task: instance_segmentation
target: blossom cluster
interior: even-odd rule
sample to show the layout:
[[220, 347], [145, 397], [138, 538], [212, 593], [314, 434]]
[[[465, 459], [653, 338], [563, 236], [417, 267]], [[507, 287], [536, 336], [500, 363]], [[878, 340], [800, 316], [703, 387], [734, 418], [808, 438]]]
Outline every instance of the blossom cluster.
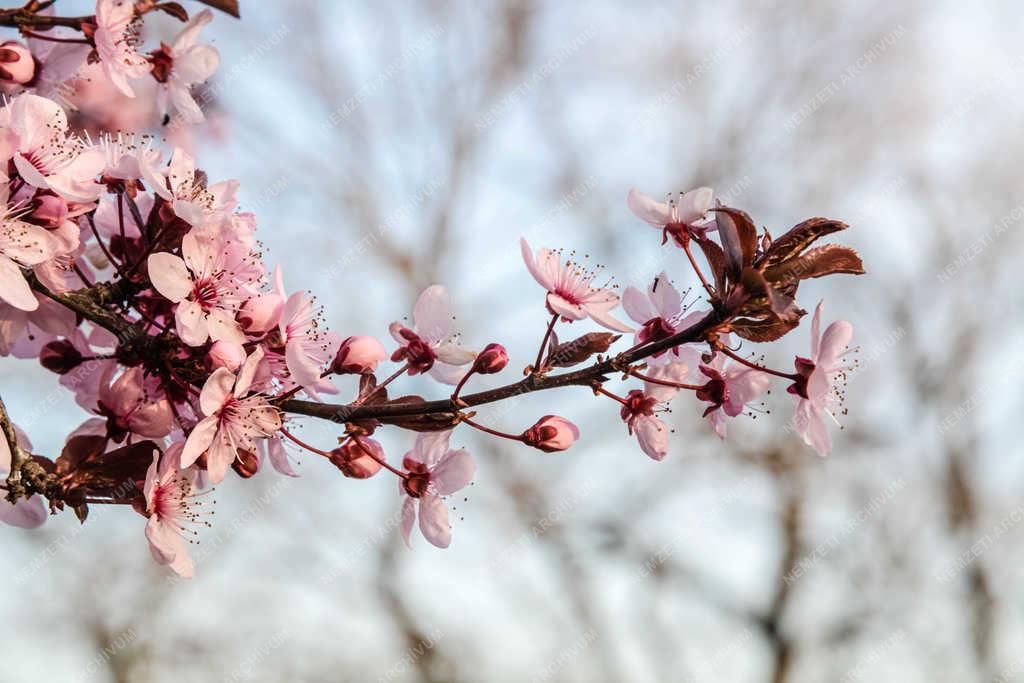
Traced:
[[[454, 305], [444, 285], [430, 285], [415, 301], [408, 320], [391, 323], [388, 336], [342, 335], [327, 328], [325, 313], [309, 292], [288, 290], [281, 266], [270, 269], [256, 237], [257, 217], [238, 208], [238, 180], [212, 181], [183, 147], [165, 149], [149, 137], [115, 133], [87, 136], [73, 129], [64, 107], [41, 88], [92, 64], [127, 97], [144, 78], [157, 81], [160, 113], [174, 110], [189, 122], [203, 118], [190, 89], [211, 76], [220, 61], [215, 49], [197, 42], [199, 30], [213, 18], [208, 9], [188, 20], [177, 39], [148, 54], [140, 50], [141, 22], [152, 3], [98, 0], [95, 15], [80, 25], [82, 39], [68, 39], [50, 29], [29, 32], [45, 49], [10, 41], [0, 48], [0, 76], [10, 93], [0, 112], [0, 147], [5, 173], [0, 179], [0, 355], [40, 361], [87, 415], [56, 458], [34, 454], [28, 437], [3, 410], [0, 471], [6, 478], [0, 521], [30, 529], [68, 507], [84, 522], [91, 504], [125, 505], [146, 518], [145, 533], [153, 558], [185, 577], [195, 572], [187, 547], [204, 524], [208, 490], [229, 476], [251, 478], [267, 464], [284, 476], [298, 476], [292, 457], [296, 450], [320, 455], [348, 479], [397, 476], [402, 535], [409, 544], [415, 527], [430, 544], [446, 548], [452, 540], [447, 497], [471, 484], [477, 465], [468, 450], [451, 445], [456, 429], [465, 428], [549, 453], [567, 451], [582, 435], [568, 418], [546, 413], [524, 430], [509, 433], [479, 422], [471, 407], [557, 386], [578, 385], [615, 402], [625, 430], [654, 461], [667, 457], [671, 431], [662, 416], [686, 392], [716, 434], [725, 439], [730, 420], [754, 413], [773, 379], [783, 379], [794, 400], [793, 430], [823, 456], [832, 448], [827, 421], [840, 411], [853, 326], [838, 320], [821, 331], [822, 305], [813, 314], [809, 355], [795, 358], [793, 372], [774, 370], [739, 349], [739, 341], [772, 342], [795, 329], [806, 312], [795, 303], [803, 279], [864, 271], [855, 251], [835, 245], [810, 248], [817, 239], [847, 227], [838, 221], [810, 218], [774, 240], [745, 213], [717, 201], [711, 188], [699, 188], [659, 202], [633, 189], [627, 203], [639, 218], [660, 230], [664, 247], [679, 252], [679, 265], [692, 269], [701, 287], [681, 291], [666, 270], [641, 288], [609, 286], [570, 253], [520, 243], [525, 269], [540, 287], [536, 301], [550, 318], [524, 380], [488, 392], [462, 393], [475, 375], [502, 373], [510, 355], [500, 342], [468, 346], [453, 327]], [[337, 447], [321, 449], [302, 440], [293, 429], [303, 416], [328, 417], [341, 425]], [[389, 394], [395, 381], [421, 373], [445, 389], [441, 401]], [[389, 457], [375, 433], [389, 426], [417, 433], [402, 459]], [[358, 375], [358, 393], [340, 406], [324, 402], [339, 375]], [[560, 343], [560, 333], [589, 322], [604, 328]], [[623, 390], [611, 386], [614, 374], [622, 374]]]

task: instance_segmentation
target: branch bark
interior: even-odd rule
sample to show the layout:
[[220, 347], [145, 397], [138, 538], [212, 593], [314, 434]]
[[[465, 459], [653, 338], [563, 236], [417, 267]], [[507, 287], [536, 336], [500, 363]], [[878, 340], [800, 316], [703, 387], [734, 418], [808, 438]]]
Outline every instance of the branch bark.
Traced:
[[[518, 382], [486, 391], [460, 396], [459, 400], [463, 407], [478, 406], [533, 392], [568, 386], [591, 386], [606, 380], [605, 375], [621, 370], [628, 365], [679, 345], [699, 341], [726, 320], [718, 313], [712, 310], [706, 317], [687, 329], [631, 352], [622, 353], [594, 364], [584, 369], [548, 376], [530, 375]], [[282, 411], [341, 422], [364, 419], [376, 419], [384, 423], [394, 422], [404, 418], [423, 415], [455, 415], [459, 409], [449, 398], [435, 401], [373, 404], [356, 406], [350, 405], [326, 404], [300, 400], [289, 400], [278, 404]]]

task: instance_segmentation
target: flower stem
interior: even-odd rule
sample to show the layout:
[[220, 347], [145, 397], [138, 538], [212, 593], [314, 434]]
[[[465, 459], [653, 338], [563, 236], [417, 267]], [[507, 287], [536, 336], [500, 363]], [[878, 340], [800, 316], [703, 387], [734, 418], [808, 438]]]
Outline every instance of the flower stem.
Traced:
[[712, 298], [715, 296], [714, 291], [706, 279], [698, 265], [692, 253], [690, 246], [690, 240], [686, 240], [683, 248], [694, 271], [698, 277], [701, 283], [707, 292]]
[[553, 329], [559, 318], [559, 314], [554, 313], [548, 325], [544, 336], [541, 341], [536, 360], [532, 370], [532, 374], [538, 374], [541, 369], [541, 365], [545, 349], [553, 331]]
[[759, 365], [740, 356], [726, 347], [720, 345], [715, 348], [730, 358], [752, 369], [756, 370], [794, 381], [798, 380], [799, 376], [794, 373], [786, 373], [778, 371]]
[[362, 443], [358, 437], [353, 437], [353, 440], [360, 450], [384, 467], [401, 478], [405, 479], [407, 478], [407, 474], [395, 468], [382, 459], [377, 456], [368, 448]]
[[464, 415], [460, 415], [460, 421], [478, 430], [494, 436], [520, 442], [523, 440], [521, 435], [515, 435], [490, 428], [476, 422]]
[[696, 390], [702, 388], [702, 385], [696, 385], [669, 381], [655, 378], [632, 369], [627, 373], [644, 381], [659, 385], [683, 389]]
[[281, 427], [280, 432], [286, 437], [301, 447], [316, 454], [329, 458], [331, 457], [329, 452], [324, 451], [304, 442], [293, 435], [289, 431], [283, 427]]

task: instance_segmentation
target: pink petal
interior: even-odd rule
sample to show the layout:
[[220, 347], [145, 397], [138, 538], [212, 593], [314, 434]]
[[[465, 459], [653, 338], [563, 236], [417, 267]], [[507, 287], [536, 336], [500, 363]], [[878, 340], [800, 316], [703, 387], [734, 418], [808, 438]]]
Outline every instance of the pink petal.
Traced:
[[811, 325], [811, 357], [812, 361], [817, 362], [819, 353], [820, 339], [820, 321], [823, 308], [823, 300], [816, 306]]
[[668, 452], [669, 442], [669, 429], [660, 419], [650, 416], [641, 416], [634, 422], [634, 429], [639, 443], [643, 452], [653, 459], [659, 461], [663, 459]]
[[654, 308], [651, 303], [650, 299], [634, 286], [627, 286], [622, 297], [622, 306], [626, 313], [632, 320], [641, 325], [658, 316], [657, 315]]
[[706, 187], [701, 187], [689, 191], [683, 194], [679, 201], [678, 210], [679, 218], [683, 223], [692, 224], [704, 216], [711, 207], [713, 200], [713, 189]]
[[174, 428], [173, 414], [168, 400], [164, 399], [143, 405], [133, 412], [129, 419], [129, 428], [135, 433], [150, 438], [159, 438], [167, 436]]
[[207, 318], [199, 304], [191, 301], [183, 300], [178, 304], [175, 313], [176, 330], [183, 341], [190, 346], [200, 346], [206, 343], [209, 337], [208, 333]]
[[464, 449], [450, 451], [440, 459], [436, 467], [432, 470], [431, 479], [436, 493], [441, 496], [448, 495], [467, 486], [472, 480], [475, 470], [475, 463], [471, 455]]
[[165, 252], [159, 252], [149, 255], [147, 262], [149, 277], [155, 289], [162, 295], [169, 300], [176, 303], [185, 298], [193, 288], [193, 280], [183, 259], [175, 255]]
[[35, 311], [38, 307], [38, 303], [18, 265], [5, 256], [0, 255], [0, 300], [5, 301], [13, 307], [23, 311]]
[[591, 305], [586, 305], [586, 309], [592, 319], [599, 324], [611, 330], [622, 332], [632, 332], [633, 328], [623, 323], [610, 315], [606, 310], [602, 310], [600, 306], [596, 307]]
[[181, 454], [181, 468], [190, 467], [203, 452], [207, 451], [214, 440], [217, 433], [218, 421], [217, 417], [209, 416], [198, 422], [189, 434]]
[[453, 311], [450, 297], [445, 287], [441, 285], [432, 285], [423, 291], [417, 301], [413, 312], [414, 328], [417, 334], [432, 343], [440, 342], [448, 335], [452, 322]]
[[411, 531], [416, 520], [416, 504], [413, 498], [406, 496], [401, 509], [400, 530], [403, 538], [407, 547], [411, 548], [410, 537]]
[[427, 541], [439, 548], [447, 548], [451, 541], [451, 529], [448, 518], [448, 509], [443, 500], [438, 496], [427, 494], [420, 499], [419, 512], [419, 521], [420, 529]]
[[230, 394], [235, 381], [235, 375], [225, 368], [218, 368], [209, 377], [202, 388], [200, 396], [200, 406], [205, 416], [214, 415], [221, 407]]
[[627, 204], [632, 212], [640, 218], [655, 227], [662, 227], [671, 221], [668, 204], [657, 202], [647, 195], [635, 188], [631, 188], [627, 197]]
[[679, 292], [671, 283], [666, 272], [662, 271], [656, 279], [657, 287], [653, 281], [649, 293], [649, 297], [655, 308], [659, 317], [669, 320], [679, 315], [681, 311], [681, 298]]
[[550, 292], [547, 296], [547, 303], [551, 310], [568, 320], [581, 320], [587, 318], [587, 311], [580, 305], [571, 303], [560, 295]]
[[453, 430], [449, 429], [444, 431], [422, 432], [417, 435], [413, 449], [407, 456], [430, 467], [435, 466], [448, 453], [451, 434]]
[[17, 503], [13, 505], [5, 499], [0, 499], [0, 521], [15, 527], [26, 529], [34, 529], [44, 524], [48, 516], [48, 512], [41, 496], [35, 495], [28, 499], [19, 499]]
[[249, 391], [254, 377], [258, 369], [260, 364], [265, 356], [265, 352], [262, 346], [257, 346], [243, 363], [234, 386], [234, 393], [237, 398], [242, 398]]
[[294, 471], [283, 442], [278, 437], [265, 440], [268, 457], [275, 470], [284, 475], [292, 477], [300, 476]]
[[830, 324], [822, 336], [818, 352], [817, 362], [823, 370], [828, 371], [835, 369], [838, 359], [844, 352], [853, 337], [853, 325], [846, 320], [839, 320]]

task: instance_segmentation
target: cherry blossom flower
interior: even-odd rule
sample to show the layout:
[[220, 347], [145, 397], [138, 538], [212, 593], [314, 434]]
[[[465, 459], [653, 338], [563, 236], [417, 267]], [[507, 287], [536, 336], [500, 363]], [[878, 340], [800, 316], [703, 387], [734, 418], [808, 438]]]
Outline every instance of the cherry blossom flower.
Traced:
[[[726, 417], [735, 417], [742, 414], [748, 405], [768, 389], [771, 379], [770, 375], [735, 362], [726, 364], [724, 355], [718, 352], [709, 364], [701, 364], [698, 369], [709, 379], [696, 393], [697, 398], [712, 404], [704, 411], [704, 416], [721, 439], [725, 439], [727, 432]], [[724, 342], [728, 344], [727, 337]]]
[[194, 535], [195, 531], [187, 527], [199, 522], [200, 513], [195, 509], [202, 506], [202, 501], [197, 501], [197, 472], [195, 467], [181, 468], [182, 442], [175, 442], [162, 454], [156, 453], [147, 471], [144, 487], [145, 512], [148, 517], [145, 532], [152, 556], [156, 562], [167, 566], [184, 578], [193, 578], [194, 566], [188, 551], [187, 534]]
[[[655, 413], [667, 410], [667, 404], [679, 393], [679, 388], [653, 382], [645, 382], [644, 390], [633, 390], [628, 393], [620, 412], [622, 419], [626, 422], [629, 433], [635, 435], [643, 452], [653, 459], [659, 461], [663, 459], [668, 452], [669, 440], [669, 428]], [[672, 363], [654, 368], [648, 374], [653, 378], [669, 382], [682, 382], [689, 372], [685, 363]]]
[[427, 541], [440, 549], [450, 546], [451, 532], [448, 516], [448, 508], [442, 498], [467, 486], [473, 478], [476, 466], [472, 457], [465, 449], [452, 450], [449, 446], [451, 430], [446, 431], [422, 433], [418, 435], [413, 449], [405, 456], [403, 464], [408, 473], [401, 483], [401, 490], [405, 496], [401, 513], [401, 532], [406, 544], [410, 546], [410, 534], [418, 514], [420, 530]]
[[[623, 293], [622, 302], [623, 308], [631, 319], [640, 325], [635, 335], [635, 343], [639, 345], [666, 338], [688, 328], [703, 318], [707, 313], [700, 311], [695, 311], [685, 315], [683, 297], [671, 283], [664, 270], [654, 280], [648, 289], [646, 295], [633, 286], [628, 286]], [[693, 346], [681, 345], [655, 355], [647, 359], [649, 365], [654, 366], [684, 360], [694, 368], [700, 353]]]
[[562, 263], [559, 252], [543, 248], [534, 253], [525, 239], [521, 238], [520, 243], [522, 256], [529, 271], [536, 281], [548, 291], [546, 301], [548, 310], [561, 316], [563, 320], [570, 321], [582, 320], [589, 317], [602, 326], [616, 331], [631, 332], [632, 328], [612, 317], [608, 312], [619, 304], [619, 296], [609, 288], [595, 288], [591, 284], [597, 273], [585, 270], [581, 265], [569, 259]]
[[701, 187], [678, 195], [678, 199], [669, 194], [666, 202], [658, 202], [635, 188], [630, 189], [627, 199], [627, 204], [633, 213], [654, 227], [663, 230], [663, 244], [670, 235], [679, 246], [685, 246], [690, 234], [695, 234], [702, 237], [708, 232], [716, 229], [714, 218], [706, 219], [707, 212], [712, 208], [714, 196], [711, 188]]
[[827, 415], [835, 421], [835, 410], [842, 401], [835, 382], [846, 377], [845, 373], [849, 368], [842, 361], [853, 334], [853, 325], [843, 319], [832, 323], [820, 335], [820, 320], [824, 302], [819, 302], [812, 320], [811, 337], [811, 359], [797, 358], [795, 364], [801, 379], [788, 388], [789, 392], [797, 396], [797, 403], [794, 424], [797, 433], [823, 457], [831, 451], [832, 441], [823, 417]]
[[321, 328], [321, 310], [314, 307], [314, 298], [302, 292], [295, 292], [286, 301], [279, 320], [279, 332], [285, 348], [285, 358], [290, 381], [301, 387], [315, 399], [319, 392], [336, 393], [336, 389], [329, 379], [321, 376], [325, 365], [334, 358], [340, 341], [335, 335]]
[[202, 240], [189, 233], [182, 240], [182, 258], [167, 252], [152, 253], [148, 258], [148, 272], [154, 288], [162, 295], [177, 305], [175, 312], [176, 329], [183, 342], [191, 346], [200, 346], [210, 339], [214, 341], [223, 340], [241, 344], [245, 338], [234, 316], [241, 300], [238, 283], [227, 269], [226, 257], [219, 244], [208, 240]]
[[42, 189], [51, 189], [68, 201], [77, 202], [92, 202], [100, 195], [103, 186], [95, 181], [103, 166], [103, 154], [99, 149], [89, 146], [81, 139], [68, 133], [68, 119], [62, 107], [50, 99], [27, 93], [16, 97], [0, 111], [0, 160], [11, 160], [20, 177], [30, 186]]
[[137, 52], [140, 23], [135, 16], [134, 3], [130, 0], [97, 0], [96, 9], [96, 20], [97, 24], [94, 36], [97, 51], [104, 73], [115, 86], [126, 96], [133, 97], [135, 93], [129, 83], [129, 79], [138, 79], [148, 74], [153, 67], [146, 57]]
[[237, 204], [236, 196], [239, 182], [233, 180], [223, 181], [207, 187], [205, 175], [197, 172], [193, 158], [181, 148], [176, 148], [166, 169], [153, 169], [147, 165], [141, 167], [143, 177], [157, 194], [171, 203], [175, 214], [193, 226], [202, 226], [210, 221], [221, 223]]
[[182, 466], [186, 467], [194, 463], [203, 452], [207, 452], [207, 469], [211, 482], [215, 484], [222, 481], [227, 469], [236, 458], [238, 449], [256, 453], [256, 439], [270, 436], [281, 428], [281, 419], [277, 409], [268, 404], [266, 397], [258, 394], [247, 397], [255, 372], [265, 352], [258, 346], [248, 357], [236, 375], [225, 368], [216, 369], [205, 382], [200, 395], [200, 408], [204, 416], [189, 433], [182, 456]]
[[553, 452], [567, 450], [579, 438], [580, 432], [574, 424], [564, 418], [554, 415], [548, 415], [543, 417], [531, 427], [525, 431], [520, 437], [525, 444], [546, 452]]
[[33, 358], [37, 356], [44, 345], [58, 336], [70, 336], [75, 329], [76, 324], [75, 313], [48, 298], [36, 294], [38, 307], [31, 311], [25, 311], [0, 301], [0, 356], [12, 355], [18, 358]]
[[184, 123], [197, 124], [205, 120], [203, 113], [191, 94], [190, 87], [210, 79], [220, 64], [219, 52], [211, 45], [196, 45], [198, 34], [213, 18], [211, 10], [203, 10], [192, 18], [169, 46], [164, 43], [152, 56], [154, 76], [160, 85], [157, 92], [158, 112], [166, 116], [170, 105], [174, 106]]
[[461, 367], [473, 361], [475, 354], [455, 343], [450, 337], [453, 314], [451, 300], [446, 288], [441, 285], [432, 285], [422, 292], [414, 307], [412, 329], [408, 328], [396, 321], [390, 325], [389, 330], [393, 338], [402, 346], [392, 354], [392, 361], [405, 361], [409, 366], [408, 374], [413, 375], [426, 372], [440, 382], [453, 385], [457, 383], [464, 373]]
[[123, 442], [130, 433], [149, 438], [161, 438], [167, 436], [174, 426], [172, 410], [168, 399], [154, 396], [151, 388], [146, 388], [142, 369], [138, 367], [127, 368], [116, 380], [111, 380], [117, 364], [107, 364], [99, 383], [94, 410], [100, 417], [88, 419], [74, 431], [73, 435], [101, 435], [118, 443]]
[[[29, 498], [22, 498], [13, 504], [6, 499], [6, 492], [0, 491], [5, 496], [0, 496], [0, 521], [12, 526], [28, 529], [36, 528], [44, 524], [48, 516], [48, 512], [41, 495], [34, 495]], [[12, 454], [7, 439], [0, 433], [0, 478], [6, 479], [12, 467]], [[19, 446], [26, 451], [31, 451], [31, 444], [27, 437], [18, 427], [14, 426]]]

